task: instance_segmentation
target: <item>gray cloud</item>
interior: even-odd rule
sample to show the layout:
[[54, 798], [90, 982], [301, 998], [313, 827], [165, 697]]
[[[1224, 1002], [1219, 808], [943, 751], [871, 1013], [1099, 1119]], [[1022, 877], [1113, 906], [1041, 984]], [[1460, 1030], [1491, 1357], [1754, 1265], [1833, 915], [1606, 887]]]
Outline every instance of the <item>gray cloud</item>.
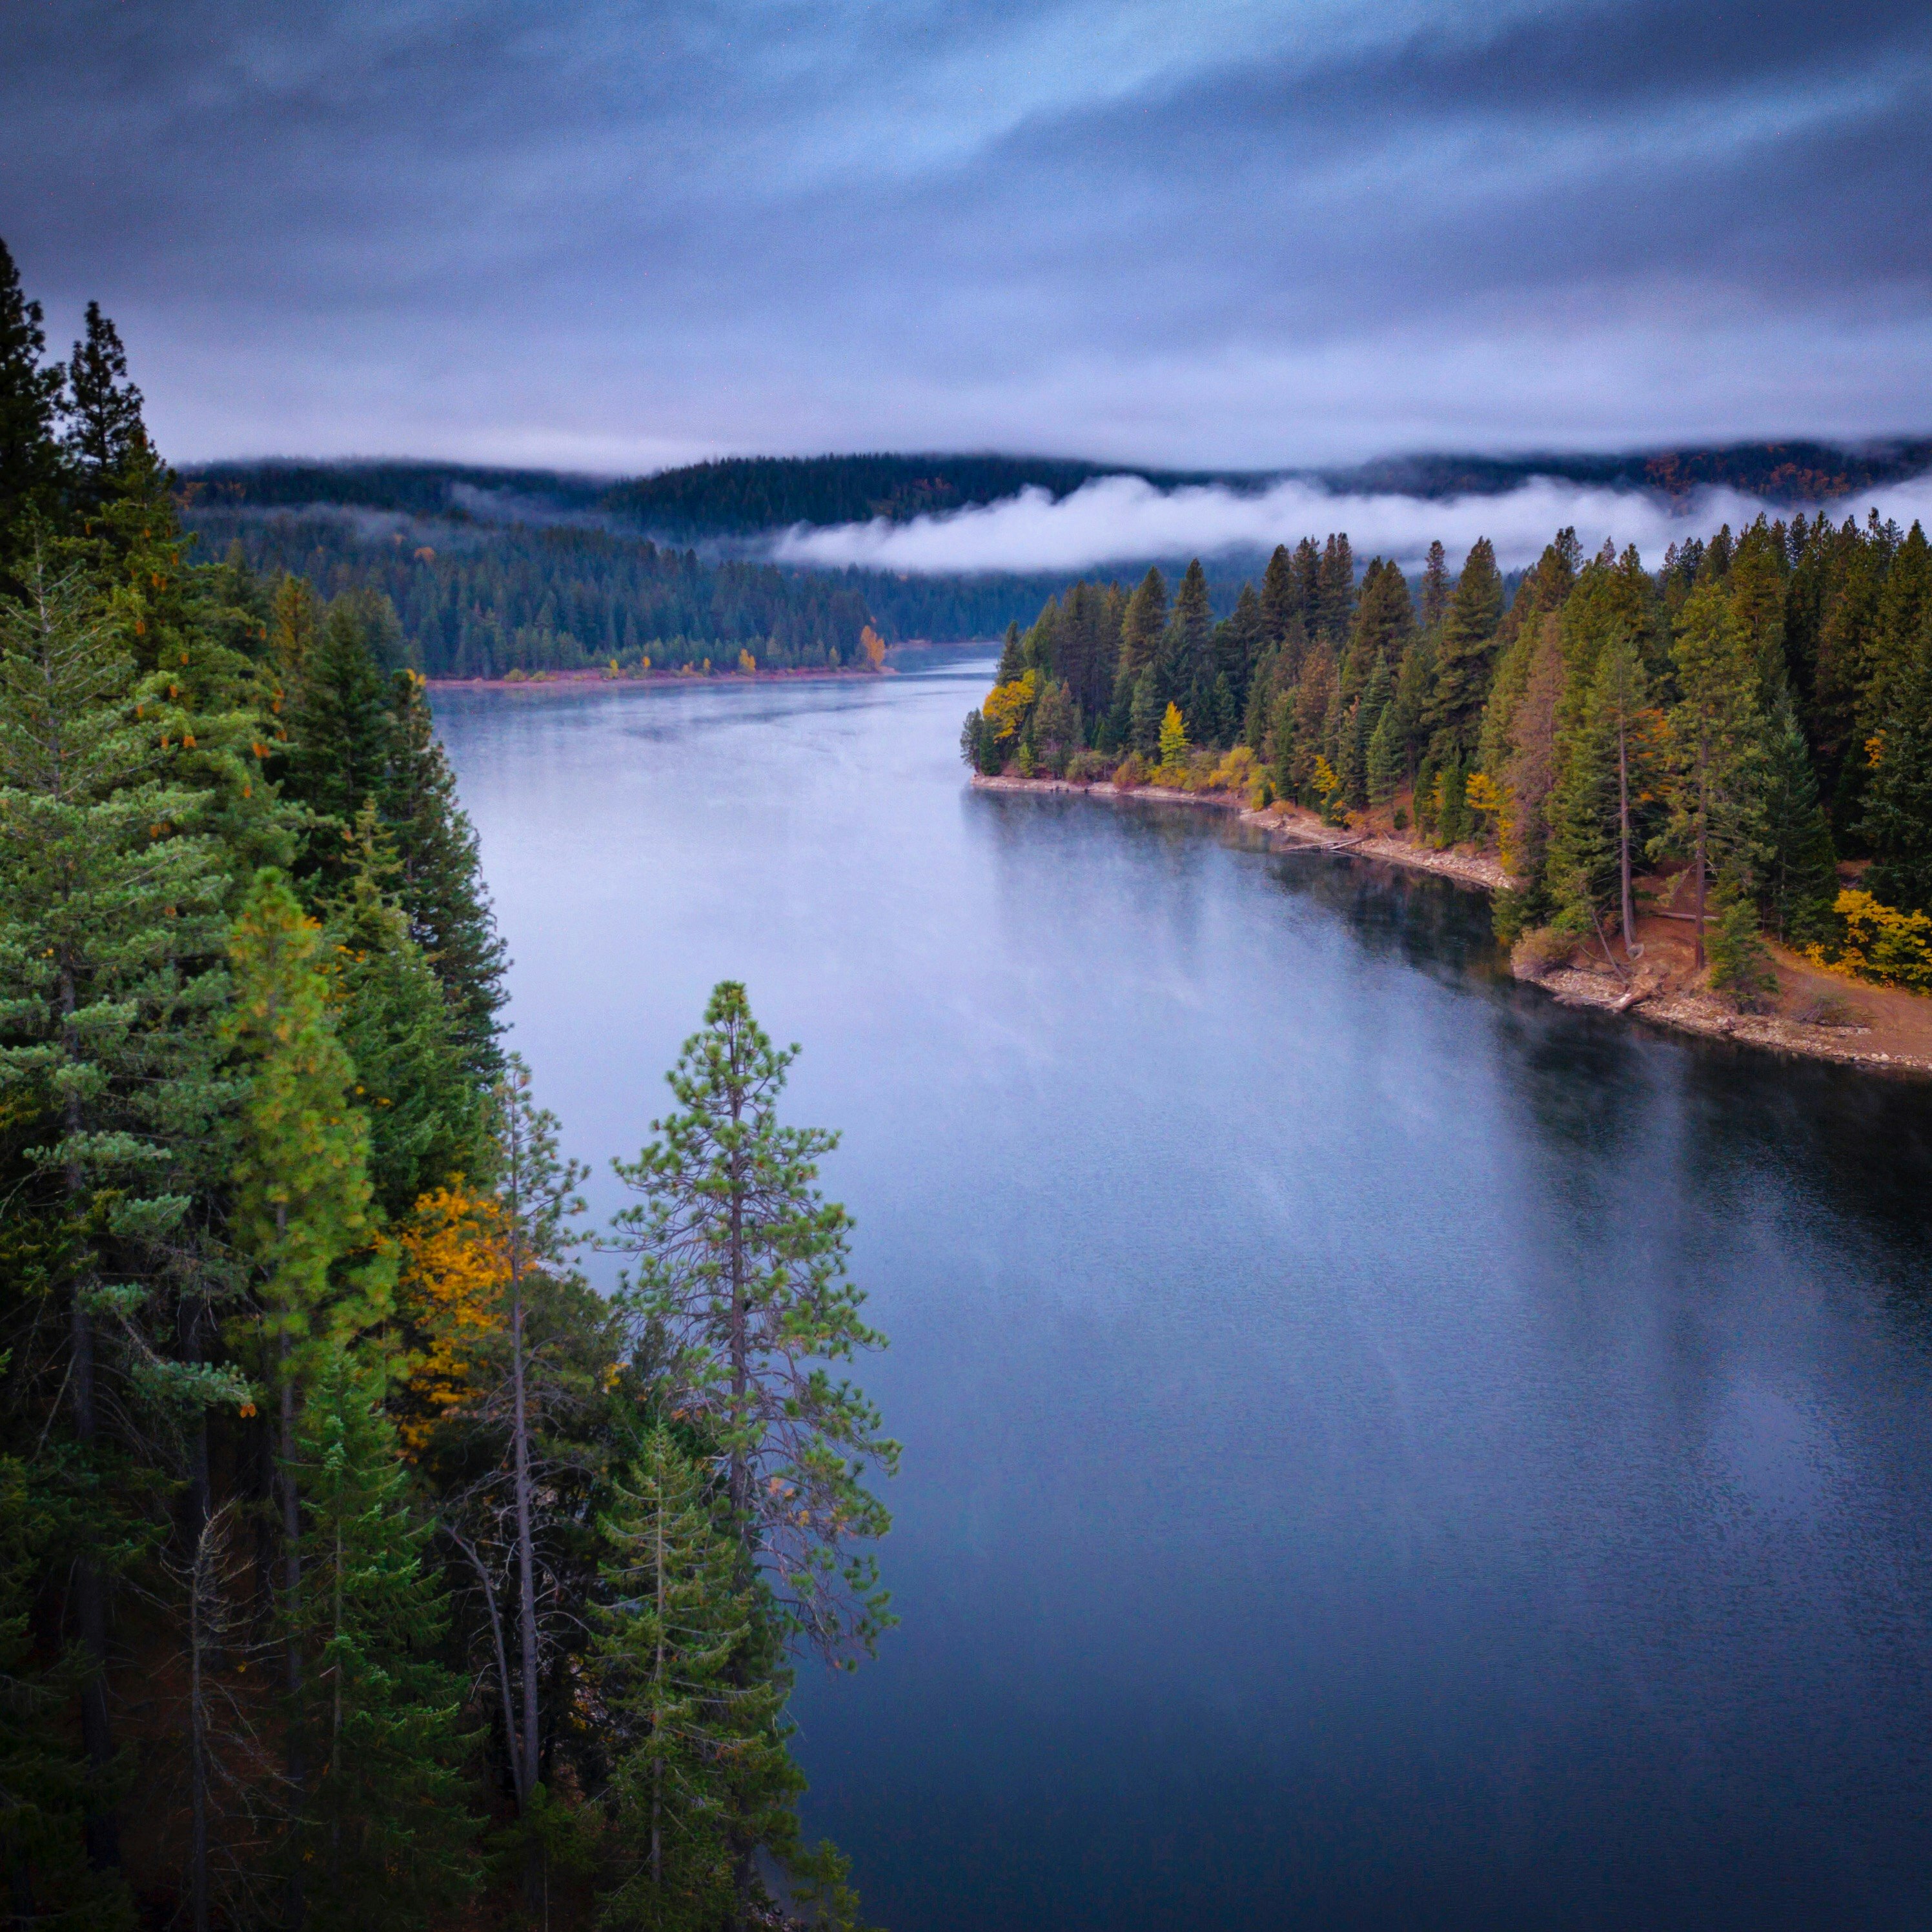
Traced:
[[1932, 14], [1891, 0], [1856, 8], [1515, 0], [1478, 11], [1449, 0], [1045, 0], [968, 7], [926, 0], [726, 0], [641, 7], [610, 0], [338, 0], [28, 5], [0, 11], [0, 227], [62, 321], [95, 294], [123, 323], [160, 432], [175, 454], [397, 452], [623, 470], [718, 450], [993, 445], [1166, 463], [1274, 466], [1432, 446], [1502, 448], [1923, 430], [1932, 357]]

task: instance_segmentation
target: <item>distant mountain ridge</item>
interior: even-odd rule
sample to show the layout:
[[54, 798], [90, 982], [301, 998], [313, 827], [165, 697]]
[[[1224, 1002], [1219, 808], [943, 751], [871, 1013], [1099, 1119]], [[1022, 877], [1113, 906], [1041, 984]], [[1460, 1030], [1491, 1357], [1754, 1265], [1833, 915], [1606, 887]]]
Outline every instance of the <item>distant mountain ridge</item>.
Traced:
[[1842, 447], [1808, 441], [1734, 444], [1603, 455], [1557, 452], [1513, 458], [1437, 454], [1384, 459], [1342, 470], [1179, 471], [1070, 459], [970, 453], [722, 458], [618, 482], [567, 472], [396, 460], [222, 461], [183, 470], [184, 496], [191, 507], [272, 510], [327, 504], [418, 517], [497, 522], [559, 520], [603, 523], [680, 542], [742, 538], [798, 524], [826, 526], [884, 518], [896, 522], [1000, 500], [1033, 487], [1060, 500], [1099, 476], [1132, 475], [1161, 489], [1216, 484], [1245, 492], [1295, 475], [1336, 490], [1389, 491], [1426, 498], [1502, 494], [1540, 475], [1584, 484], [1650, 490], [1681, 501], [1702, 488], [1727, 487], [1783, 506], [1840, 499], [1932, 470], [1932, 437]]

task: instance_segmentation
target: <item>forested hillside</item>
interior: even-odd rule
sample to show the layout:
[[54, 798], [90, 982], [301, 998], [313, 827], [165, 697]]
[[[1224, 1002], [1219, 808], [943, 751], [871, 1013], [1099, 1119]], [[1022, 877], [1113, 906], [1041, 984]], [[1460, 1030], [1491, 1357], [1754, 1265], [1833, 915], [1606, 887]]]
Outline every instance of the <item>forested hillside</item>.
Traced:
[[627, 1270], [608, 1300], [586, 1284], [580, 1183], [529, 1071], [501, 1048], [503, 951], [420, 676], [379, 664], [394, 615], [376, 593], [192, 560], [113, 326], [92, 308], [70, 359], [48, 360], [40, 319], [0, 246], [0, 1856], [16, 1925], [118, 1928], [724, 1928], [852, 1923], [856, 1903], [836, 1854], [801, 1842], [786, 1704], [796, 1660], [854, 1662], [891, 1620], [868, 1551], [889, 1521], [868, 1485], [897, 1455], [866, 1398], [824, 1369], [876, 1343], [845, 1270], [847, 1218], [816, 1184], [836, 1137], [780, 1120], [786, 1070], [736, 984], [718, 986], [622, 1179], [634, 1202], [595, 1238]]
[[212, 554], [229, 555], [256, 575], [300, 574], [327, 596], [358, 595], [387, 606], [378, 646], [384, 660], [438, 677], [494, 677], [506, 670], [576, 670], [614, 663], [621, 670], [734, 665], [742, 652], [765, 669], [835, 668], [863, 662], [860, 638], [873, 615], [862, 590], [841, 578], [742, 562], [702, 563], [693, 552], [590, 528], [421, 522], [389, 528], [338, 513], [295, 512], [263, 517], [199, 509], [187, 520]]
[[[1497, 907], [1502, 934], [1548, 934], [1550, 944], [1636, 937], [1633, 876], [1658, 864], [1687, 872], [1698, 966], [1744, 998], [1766, 977], [1761, 934], [1811, 946], [1880, 978], [1932, 990], [1932, 554], [1918, 524], [1904, 532], [1872, 514], [1864, 524], [1797, 516], [1672, 547], [1654, 571], [1632, 550], [1583, 556], [1572, 531], [1561, 532], [1508, 597], [1489, 543], [1479, 541], [1454, 575], [1438, 544], [1418, 586], [1381, 557], [1359, 574], [1346, 535], [1278, 549], [1228, 618], [1215, 622], [1198, 562], [1170, 596], [1158, 570], [1133, 588], [1082, 582], [1008, 637], [994, 691], [965, 722], [962, 752], [979, 770], [1238, 788], [1317, 808], [1336, 824], [1382, 822], [1444, 848], [1474, 838], [1493, 844], [1520, 884]], [[1838, 860], [1862, 862], [1858, 888], [1841, 890]]]

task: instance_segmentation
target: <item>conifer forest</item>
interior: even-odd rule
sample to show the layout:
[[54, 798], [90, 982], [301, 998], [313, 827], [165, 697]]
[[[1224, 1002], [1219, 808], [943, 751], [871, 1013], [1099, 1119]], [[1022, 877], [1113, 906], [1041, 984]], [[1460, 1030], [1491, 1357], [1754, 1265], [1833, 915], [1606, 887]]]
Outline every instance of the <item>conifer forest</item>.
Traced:
[[1376, 556], [1359, 569], [1346, 534], [1280, 547], [1219, 622], [1198, 561], [1170, 593], [1157, 568], [1133, 586], [1082, 581], [1007, 634], [992, 692], [964, 722], [961, 754], [978, 772], [1238, 793], [1252, 807], [1293, 803], [1340, 827], [1391, 831], [1429, 848], [1480, 848], [1497, 854], [1514, 883], [1496, 899], [1496, 931], [1534, 966], [1585, 946], [1617, 968], [1637, 956], [1638, 876], [1665, 875], [1713, 987], [1748, 1006], [1774, 982], [1767, 938], [1877, 982], [1932, 992], [1932, 552], [1918, 522], [1904, 531], [1872, 512], [1865, 521], [1794, 514], [1675, 544], [1650, 568], [1633, 548], [1583, 556], [1574, 530], [1561, 531], [1511, 589], [1484, 539], [1454, 566], [1437, 542], [1414, 586], [1394, 561]]
[[[856, 1903], [837, 1852], [802, 1840], [787, 1699], [801, 1663], [856, 1664], [892, 1619], [870, 1551], [889, 1523], [876, 1488], [897, 1454], [872, 1404], [836, 1368], [878, 1344], [846, 1270], [848, 1220], [818, 1184], [836, 1136], [784, 1118], [787, 1066], [738, 983], [718, 985], [620, 1174], [631, 1205], [591, 1228], [538, 1082], [500, 1042], [505, 952], [419, 672], [385, 667], [393, 609], [367, 586], [326, 597], [302, 577], [195, 559], [114, 325], [92, 306], [70, 357], [50, 356], [40, 311], [0, 250], [0, 1856], [15, 1927], [392, 1928], [506, 1923], [706, 1928], [788, 1922], [851, 1924]], [[617, 1293], [594, 1292], [581, 1264], [596, 1250], [622, 1264]]]

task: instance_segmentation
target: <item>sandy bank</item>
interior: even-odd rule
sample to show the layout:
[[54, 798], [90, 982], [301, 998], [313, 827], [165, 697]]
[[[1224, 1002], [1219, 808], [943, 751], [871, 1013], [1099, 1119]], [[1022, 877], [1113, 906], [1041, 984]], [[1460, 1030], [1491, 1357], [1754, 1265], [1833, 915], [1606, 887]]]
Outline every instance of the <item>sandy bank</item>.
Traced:
[[[1518, 976], [1566, 1004], [1590, 1006], [1691, 1034], [1891, 1073], [1932, 1074], [1932, 998], [1846, 981], [1783, 947], [1772, 947], [1780, 987], [1765, 1012], [1746, 1013], [1699, 984], [1688, 928], [1660, 914], [1639, 919], [1639, 957], [1611, 962], [1579, 950], [1570, 961], [1544, 971], [1520, 970]], [[974, 788], [992, 791], [1081, 794], [1118, 803], [1177, 804], [1225, 812], [1278, 848], [1330, 850], [1424, 871], [1493, 892], [1513, 883], [1496, 857], [1465, 847], [1443, 852], [1423, 847], [1392, 831], [1346, 832], [1323, 823], [1316, 814], [1285, 805], [1252, 811], [1236, 794], [1192, 793], [1151, 785], [1124, 789], [1107, 782], [1078, 785], [1061, 779], [973, 776]], [[1802, 1016], [1818, 1009], [1833, 1010], [1834, 1024], [1820, 1024]]]

